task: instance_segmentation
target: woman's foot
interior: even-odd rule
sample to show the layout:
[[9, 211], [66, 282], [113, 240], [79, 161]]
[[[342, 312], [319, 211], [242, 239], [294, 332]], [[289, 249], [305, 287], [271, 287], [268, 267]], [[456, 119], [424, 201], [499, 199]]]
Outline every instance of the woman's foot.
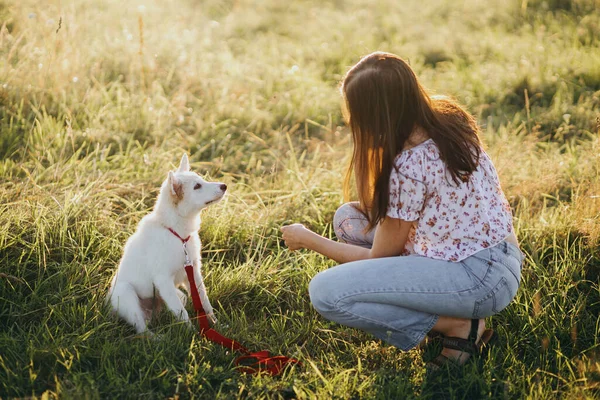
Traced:
[[[450, 329], [443, 333], [446, 338], [458, 338], [468, 340], [472, 325], [472, 321], [466, 319], [458, 322]], [[451, 360], [454, 361], [460, 365], [464, 364], [471, 355], [469, 352], [452, 348], [443, 347], [441, 354]], [[475, 341], [475, 345], [480, 344], [481, 338], [485, 330], [485, 319], [478, 319], [477, 335]]]
[[429, 362], [429, 368], [435, 370], [449, 363], [449, 362], [457, 365], [462, 365], [473, 355], [480, 354], [485, 345], [493, 338], [494, 334], [493, 330], [489, 329], [485, 330], [485, 320], [481, 319], [472, 319], [472, 320], [448, 317], [441, 317], [433, 328], [444, 335], [442, 342], [443, 348], [441, 354]]

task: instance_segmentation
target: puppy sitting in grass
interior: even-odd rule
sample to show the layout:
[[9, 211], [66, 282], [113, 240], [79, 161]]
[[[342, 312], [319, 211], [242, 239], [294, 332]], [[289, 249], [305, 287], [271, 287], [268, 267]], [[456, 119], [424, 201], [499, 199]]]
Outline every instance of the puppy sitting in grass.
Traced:
[[207, 296], [201, 273], [200, 242], [198, 231], [200, 227], [200, 210], [221, 200], [227, 189], [225, 184], [217, 182], [208, 182], [190, 170], [188, 158], [184, 153], [177, 171], [170, 171], [167, 178], [163, 183], [153, 211], [142, 219], [135, 232], [126, 243], [123, 256], [111, 284], [107, 299], [115, 312], [133, 326], [140, 333], [147, 332], [147, 324], [154, 307], [155, 312], [162, 303], [182, 321], [191, 326], [188, 314], [184, 306], [188, 297], [179, 289], [182, 285], [189, 295], [190, 289], [184, 266], [189, 261], [193, 266], [195, 280], [205, 312], [210, 319], [215, 322], [213, 310]]

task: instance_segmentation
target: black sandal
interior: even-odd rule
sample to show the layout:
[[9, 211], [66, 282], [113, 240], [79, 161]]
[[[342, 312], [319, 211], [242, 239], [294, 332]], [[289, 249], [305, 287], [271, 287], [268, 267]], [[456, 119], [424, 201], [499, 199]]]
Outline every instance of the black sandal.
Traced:
[[[466, 339], [455, 337], [444, 337], [442, 340], [442, 347], [457, 350], [468, 353], [472, 356], [482, 354], [487, 347], [487, 346], [495, 336], [495, 332], [491, 329], [485, 329], [479, 342], [477, 342], [477, 336], [479, 321], [478, 319], [471, 319], [471, 329], [468, 338]], [[455, 360], [449, 358], [443, 354], [439, 354], [438, 356], [431, 360], [428, 364], [429, 369], [436, 370], [449, 364], [452, 363], [459, 365]]]

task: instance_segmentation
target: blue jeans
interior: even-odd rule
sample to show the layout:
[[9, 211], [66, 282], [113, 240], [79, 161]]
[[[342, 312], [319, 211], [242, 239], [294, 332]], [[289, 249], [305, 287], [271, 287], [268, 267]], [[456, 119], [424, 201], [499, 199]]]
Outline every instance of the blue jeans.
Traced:
[[[507, 306], [515, 296], [520, 283], [522, 261], [524, 257], [519, 248], [511, 243], [505, 241], [481, 251], [459, 262], [438, 260], [416, 255], [363, 260], [344, 264], [326, 270], [316, 275], [309, 284], [310, 299], [315, 309], [324, 317], [335, 322], [363, 330], [403, 350], [408, 350], [416, 346], [435, 325], [440, 315], [463, 318], [484, 318], [496, 314]], [[366, 219], [346, 203], [339, 209], [334, 218], [334, 227], [339, 240], [366, 247], [372, 242], [373, 232], [365, 233], [356, 227], [366, 226]]]

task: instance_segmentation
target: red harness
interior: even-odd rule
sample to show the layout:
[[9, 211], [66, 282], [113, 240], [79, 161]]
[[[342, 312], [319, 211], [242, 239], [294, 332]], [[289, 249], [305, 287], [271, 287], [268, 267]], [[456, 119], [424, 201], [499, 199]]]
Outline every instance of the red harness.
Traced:
[[203, 308], [194, 277], [193, 268], [188, 256], [186, 245], [191, 236], [183, 238], [176, 232], [172, 228], [167, 229], [182, 242], [185, 255], [185, 261], [184, 266], [190, 285], [191, 294], [194, 307], [199, 325], [199, 333], [209, 340], [226, 348], [238, 351], [244, 355], [237, 357], [235, 363], [237, 369], [241, 372], [252, 374], [264, 371], [272, 375], [279, 375], [286, 366], [293, 364], [302, 364], [296, 359], [283, 356], [271, 356], [270, 352], [266, 350], [255, 352], [251, 352], [239, 343], [222, 335], [210, 327], [207, 317]]

